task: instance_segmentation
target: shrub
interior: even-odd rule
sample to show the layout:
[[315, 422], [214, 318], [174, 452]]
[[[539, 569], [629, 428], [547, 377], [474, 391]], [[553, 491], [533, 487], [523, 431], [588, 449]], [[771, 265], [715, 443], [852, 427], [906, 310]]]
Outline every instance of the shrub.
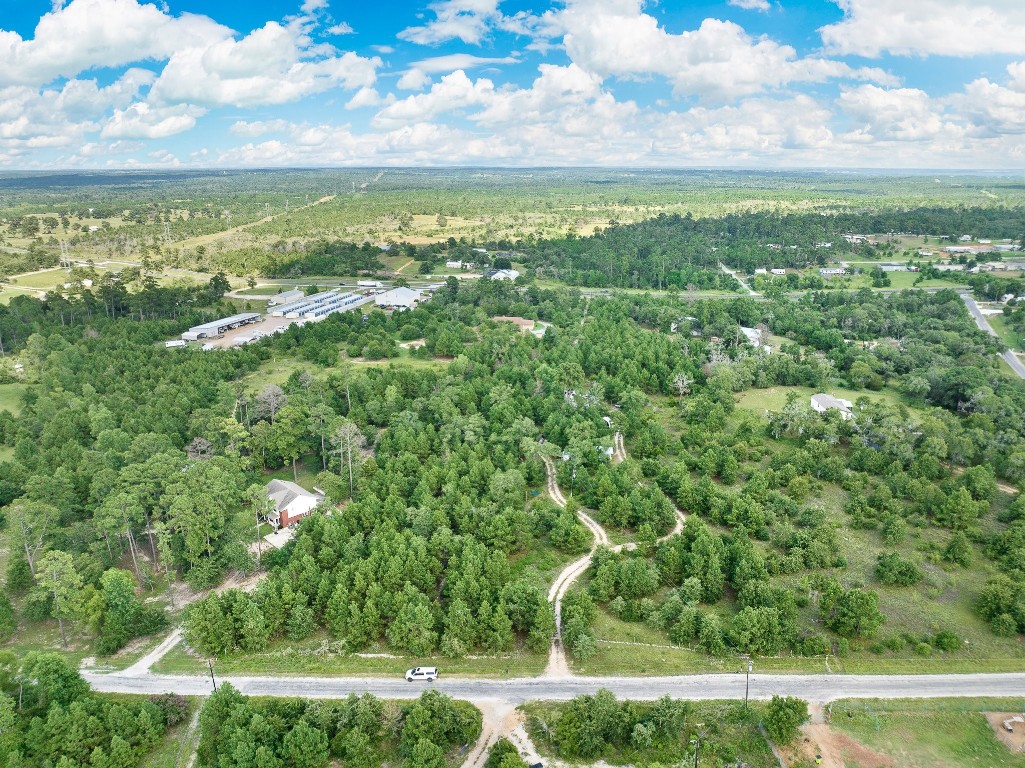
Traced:
[[920, 581], [923, 577], [923, 573], [914, 563], [895, 552], [879, 554], [875, 573], [881, 583], [894, 586], [910, 586]]
[[807, 702], [797, 697], [782, 697], [774, 695], [768, 705], [764, 719], [764, 725], [767, 732], [774, 742], [781, 745], [790, 744], [796, 739], [800, 726], [809, 719]]

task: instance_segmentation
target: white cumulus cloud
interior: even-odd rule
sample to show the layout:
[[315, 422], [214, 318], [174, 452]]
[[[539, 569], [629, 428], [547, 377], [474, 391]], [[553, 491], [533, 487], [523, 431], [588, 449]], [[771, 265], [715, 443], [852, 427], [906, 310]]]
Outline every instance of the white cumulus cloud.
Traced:
[[932, 54], [963, 57], [992, 54], [1021, 54], [1025, 47], [1025, 3], [1018, 0], [870, 0], [832, 0], [844, 11], [844, 19], [819, 30], [828, 52], [876, 57], [885, 53], [923, 56]]
[[864, 85], [854, 88], [844, 89], [837, 101], [841, 109], [858, 125], [860, 130], [878, 139], [917, 141], [935, 136], [945, 129], [941, 106], [933, 101], [927, 93], [919, 89], [908, 88], [886, 89], [871, 85]]
[[601, 76], [638, 79], [653, 75], [663, 76], [672, 83], [677, 94], [705, 99], [729, 100], [797, 82], [821, 82], [836, 78], [872, 80], [888, 83], [894, 79], [878, 69], [855, 69], [843, 62], [814, 57], [800, 58], [794, 48], [766, 38], [753, 39], [739, 24], [707, 17], [696, 30], [673, 34], [661, 27], [655, 17], [643, 12], [641, 0], [570, 0], [556, 17], [564, 33], [563, 41], [568, 54], [575, 63]]
[[408, 124], [426, 121], [439, 115], [468, 107], [482, 104], [495, 89], [493, 82], [488, 79], [470, 80], [462, 69], [445, 76], [426, 93], [409, 96], [382, 109], [373, 119], [374, 125], [381, 128], [393, 128]]
[[150, 4], [141, 4], [135, 0], [73, 0], [68, 5], [45, 14], [40, 20], [31, 39], [23, 39], [18, 33], [0, 29], [0, 84], [43, 85], [58, 77], [71, 77], [89, 69], [119, 66], [149, 60], [165, 60], [177, 50], [187, 47], [204, 47], [230, 35], [230, 30], [205, 16], [186, 14], [175, 17]]
[[141, 139], [154, 139], [165, 138], [189, 130], [195, 126], [197, 117], [201, 116], [206, 112], [202, 108], [190, 105], [176, 105], [165, 107], [152, 107], [144, 102], [138, 102], [123, 110], [115, 110], [113, 115], [104, 126], [100, 134], [102, 138]]
[[402, 90], [412, 90], [417, 91], [421, 90], [432, 82], [432, 78], [422, 70], [415, 67], [408, 70], [402, 74], [397, 82], [397, 87]]
[[296, 29], [271, 21], [239, 40], [228, 38], [205, 47], [189, 47], [178, 50], [171, 57], [151, 91], [151, 99], [159, 103], [187, 102], [211, 106], [220, 105], [249, 106], [286, 103], [333, 88], [357, 89], [373, 85], [380, 59], [363, 57], [351, 52], [323, 57], [307, 55]]
[[435, 17], [424, 25], [409, 27], [399, 32], [398, 38], [423, 45], [433, 45], [452, 39], [458, 39], [467, 44], [479, 44], [487, 34], [491, 26], [503, 17], [498, 10], [500, 0], [440, 0], [428, 6]]

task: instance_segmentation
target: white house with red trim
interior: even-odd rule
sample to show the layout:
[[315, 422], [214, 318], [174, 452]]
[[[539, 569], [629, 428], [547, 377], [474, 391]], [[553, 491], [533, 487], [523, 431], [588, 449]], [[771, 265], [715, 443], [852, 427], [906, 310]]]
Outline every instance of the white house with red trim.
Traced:
[[266, 488], [268, 498], [274, 503], [274, 509], [269, 512], [266, 519], [275, 529], [285, 528], [300, 521], [313, 512], [323, 499], [323, 494], [308, 491], [295, 483], [290, 481], [276, 479], [269, 482]]

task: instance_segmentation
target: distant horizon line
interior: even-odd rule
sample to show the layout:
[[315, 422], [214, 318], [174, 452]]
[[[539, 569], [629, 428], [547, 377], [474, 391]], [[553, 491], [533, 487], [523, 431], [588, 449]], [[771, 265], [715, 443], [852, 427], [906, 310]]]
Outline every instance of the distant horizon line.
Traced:
[[873, 173], [887, 175], [903, 174], [918, 175], [925, 174], [1003, 176], [1025, 175], [1025, 167], [1012, 169], [972, 168], [862, 167], [798, 166], [765, 167], [745, 166], [654, 166], [554, 165], [516, 166], [484, 165], [394, 165], [337, 166], [297, 165], [293, 166], [204, 166], [171, 168], [156, 166], [147, 166], [116, 168], [14, 168], [0, 169], [0, 177], [12, 174], [58, 174], [207, 173], [334, 171], [473, 171], [512, 172], [543, 171], [596, 171], [646, 173], [701, 171], [722, 171], [756, 173], [817, 173], [858, 174]]

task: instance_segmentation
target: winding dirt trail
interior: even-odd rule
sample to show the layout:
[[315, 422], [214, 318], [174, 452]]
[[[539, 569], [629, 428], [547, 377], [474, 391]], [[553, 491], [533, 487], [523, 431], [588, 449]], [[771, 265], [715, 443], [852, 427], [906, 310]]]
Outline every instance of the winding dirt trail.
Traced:
[[[561, 637], [561, 612], [562, 600], [569, 589], [588, 569], [595, 551], [601, 546], [607, 547], [615, 552], [635, 550], [636, 545], [632, 543], [613, 545], [603, 526], [582, 510], [578, 509], [576, 513], [578, 518], [592, 534], [594, 542], [588, 553], [565, 567], [554, 580], [548, 595], [548, 601], [554, 605], [556, 632], [549, 654], [549, 660], [542, 677], [551, 678], [562, 678], [572, 676]], [[554, 462], [549, 456], [542, 456], [546, 469], [548, 494], [558, 506], [565, 508], [567, 504], [566, 498], [556, 483]], [[613, 461], [618, 464], [627, 458], [623, 434], [617, 431], [614, 435], [614, 446]], [[682, 532], [686, 519], [685, 514], [674, 505], [676, 520], [675, 527], [668, 533], [656, 540], [661, 543]]]
[[[550, 678], [571, 677], [572, 673], [569, 667], [561, 637], [561, 609], [562, 601], [569, 588], [590, 566], [591, 559], [598, 546], [609, 545], [610, 541], [606, 531], [599, 523], [581, 510], [577, 510], [577, 516], [592, 534], [595, 541], [587, 554], [565, 567], [556, 578], [549, 592], [548, 599], [554, 606], [556, 633], [550, 648], [548, 664], [542, 676]], [[555, 481], [555, 469], [552, 459], [547, 456], [542, 456], [546, 469], [548, 494], [559, 507], [565, 508], [568, 502]]]

